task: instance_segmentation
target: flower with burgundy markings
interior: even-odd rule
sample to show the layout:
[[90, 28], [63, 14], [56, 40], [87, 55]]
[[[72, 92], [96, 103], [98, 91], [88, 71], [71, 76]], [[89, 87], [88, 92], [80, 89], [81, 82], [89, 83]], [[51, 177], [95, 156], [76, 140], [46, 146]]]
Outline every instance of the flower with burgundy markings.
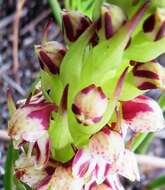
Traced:
[[37, 153], [36, 157], [38, 165], [42, 166], [42, 165], [47, 163], [49, 157], [50, 151], [50, 142], [48, 133], [49, 121], [52, 112], [57, 110], [57, 109], [56, 105], [43, 101], [39, 102], [31, 101], [33, 102], [28, 102], [14, 112], [8, 124], [8, 129], [9, 135], [12, 139], [14, 144], [14, 146], [16, 149], [20, 148], [23, 144], [28, 143], [29, 147], [29, 156], [33, 153], [33, 149], [35, 149]]
[[77, 11], [72, 11], [64, 10], [62, 14], [63, 24], [63, 28], [65, 37], [67, 42], [70, 43], [71, 43], [77, 40], [77, 39], [88, 27], [91, 23], [90, 19], [89, 18], [85, 16], [81, 13]]
[[160, 130], [164, 128], [165, 127], [165, 123], [161, 109], [156, 101], [146, 96], [142, 95], [133, 99], [133, 100], [122, 102], [123, 117], [124, 121], [133, 131], [138, 132], [152, 132]]
[[119, 7], [115, 5], [111, 4], [104, 4], [104, 5], [101, 10], [101, 17], [98, 24], [98, 29], [99, 37], [104, 39], [108, 39], [112, 37], [115, 32], [122, 26], [127, 19], [122, 9]]
[[157, 61], [150, 61], [152, 62], [142, 63], [136, 63], [133, 69], [133, 76], [135, 86], [141, 90], [156, 89], [156, 88], [165, 89], [165, 68], [160, 65]]
[[35, 48], [39, 61], [41, 68], [47, 72], [54, 74], [58, 74], [59, 73], [60, 65], [67, 50], [66, 49], [61, 43], [54, 41], [50, 41], [52, 42], [47, 42], [43, 44], [39, 45], [36, 45]]
[[18, 180], [20, 180], [28, 185], [33, 188], [35, 188], [39, 182], [43, 180], [47, 175], [46, 171], [45, 171], [42, 169], [38, 169], [34, 167], [35, 158], [33, 155], [30, 160], [25, 154], [21, 154], [18, 160], [16, 160], [15, 165], [15, 175]]
[[[106, 180], [111, 176], [118, 174], [123, 176], [127, 178], [132, 181], [139, 180], [139, 173], [136, 159], [133, 153], [130, 151], [124, 148], [124, 140], [122, 136], [117, 132], [112, 130], [107, 126], [106, 126], [101, 131], [96, 134], [89, 140], [89, 144], [86, 148], [78, 150], [78, 151], [74, 158], [72, 165], [73, 174], [75, 177], [82, 178], [87, 182], [85, 187], [89, 187], [93, 184], [99, 185], [101, 184], [103, 185]], [[90, 189], [92, 188], [88, 188], [86, 189]], [[116, 188], [111, 188], [114, 189]]]
[[165, 8], [157, 8], [156, 12], [148, 17], [145, 21], [143, 25], [143, 29], [144, 33], [150, 37], [154, 40], [158, 40], [162, 38], [165, 34]]
[[124, 153], [124, 142], [122, 138], [119, 133], [110, 130], [110, 127], [109, 129], [105, 129], [101, 131], [96, 134], [90, 139], [88, 147], [83, 149], [78, 150], [78, 151], [74, 158], [72, 167], [73, 173], [73, 175], [78, 177], [88, 179], [92, 175], [95, 179], [96, 183], [99, 184], [103, 182], [111, 171], [114, 169], [114, 164], [118, 161], [120, 160]]
[[73, 106], [72, 104], [72, 109], [75, 114], [77, 120], [81, 123], [85, 125], [91, 125], [98, 122], [102, 119], [104, 113], [105, 113], [108, 103], [108, 99], [101, 88], [102, 87], [97, 87], [93, 84], [81, 90], [76, 96], [74, 102]]
[[71, 168], [69, 167], [64, 167], [59, 165], [55, 170], [55, 171], [51, 177], [51, 178], [48, 183], [37, 188], [37, 190], [48, 190], [49, 188], [53, 190], [83, 190], [83, 184], [84, 184], [82, 179], [74, 178], [72, 174]]

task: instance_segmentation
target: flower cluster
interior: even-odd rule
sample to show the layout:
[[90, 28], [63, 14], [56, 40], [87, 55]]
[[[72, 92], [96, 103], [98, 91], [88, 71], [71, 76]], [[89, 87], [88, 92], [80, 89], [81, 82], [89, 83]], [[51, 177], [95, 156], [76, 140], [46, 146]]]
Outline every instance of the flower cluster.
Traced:
[[[64, 35], [67, 46], [54, 41], [50, 42], [44, 42], [40, 45], [36, 45], [35, 48], [41, 67], [40, 80], [27, 99], [19, 102], [8, 123], [8, 132], [13, 142], [14, 148], [20, 152], [19, 158], [15, 161], [14, 168], [14, 174], [18, 180], [26, 184], [31, 188], [35, 190], [121, 190], [124, 189], [118, 177], [122, 176], [132, 181], [140, 180], [139, 172], [135, 154], [131, 151], [131, 147], [126, 146], [131, 129], [135, 134], [153, 132], [163, 129], [165, 124], [162, 112], [157, 102], [143, 94], [148, 90], [157, 88], [165, 89], [165, 69], [155, 60], [160, 54], [164, 52], [164, 26], [165, 20], [164, 18], [165, 8], [152, 8], [153, 13], [147, 18], [143, 19], [150, 6], [148, 1], [141, 6], [137, 5], [138, 9], [136, 13], [129, 19], [127, 14], [118, 6], [109, 4], [105, 4], [101, 9], [99, 18], [92, 19], [85, 16], [77, 11], [72, 11], [64, 10], [62, 14]], [[137, 55], [143, 46], [146, 47], [146, 54]]]

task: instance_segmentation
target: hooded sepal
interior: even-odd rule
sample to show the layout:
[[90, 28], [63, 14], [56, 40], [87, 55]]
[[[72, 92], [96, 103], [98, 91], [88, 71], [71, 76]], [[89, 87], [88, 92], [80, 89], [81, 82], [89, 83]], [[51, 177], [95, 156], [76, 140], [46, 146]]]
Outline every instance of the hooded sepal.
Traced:
[[156, 61], [151, 61], [153, 62], [141, 63], [136, 63], [132, 71], [134, 84], [135, 84], [138, 89], [143, 90], [155, 89], [159, 88], [161, 89], [165, 89], [165, 68], [164, 68]]
[[67, 50], [63, 45], [58, 42], [54, 41], [50, 41], [52, 42], [45, 42], [44, 44], [38, 45], [35, 46], [35, 50], [37, 54], [41, 68], [42, 69], [49, 73], [54, 74], [52, 75], [59, 74], [60, 67], [61, 61], [62, 63], [63, 58], [65, 55]]
[[161, 109], [156, 101], [146, 96], [141, 95], [133, 99], [133, 100], [122, 102], [123, 117], [124, 121], [133, 131], [138, 132], [143, 132], [141, 133], [149, 132], [153, 132], [158, 131], [164, 128], [165, 127], [165, 123]]
[[90, 19], [84, 15], [80, 12], [76, 11], [71, 11], [65, 10], [62, 12], [63, 28], [63, 29], [66, 41], [68, 44], [71, 43], [72, 43], [77, 40], [80, 35], [88, 28], [91, 23]]

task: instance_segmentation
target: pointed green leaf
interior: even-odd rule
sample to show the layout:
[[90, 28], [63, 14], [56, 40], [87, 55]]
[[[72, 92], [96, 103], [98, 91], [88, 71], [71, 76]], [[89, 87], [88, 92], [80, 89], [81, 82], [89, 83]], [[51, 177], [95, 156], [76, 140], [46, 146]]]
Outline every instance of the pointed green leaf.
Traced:
[[133, 39], [135, 40], [131, 42], [131, 46], [125, 51], [125, 55], [124, 55], [126, 59], [132, 60], [140, 62], [147, 62], [152, 60], [156, 58], [165, 52], [164, 43], [165, 45], [165, 37], [157, 41], [152, 41], [144, 35], [139, 35], [141, 36], [137, 36], [137, 38]]

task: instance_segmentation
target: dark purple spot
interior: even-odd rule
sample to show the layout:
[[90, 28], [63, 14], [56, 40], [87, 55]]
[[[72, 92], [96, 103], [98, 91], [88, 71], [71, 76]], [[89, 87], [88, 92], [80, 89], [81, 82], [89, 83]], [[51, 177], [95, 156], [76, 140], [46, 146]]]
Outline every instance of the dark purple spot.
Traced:
[[97, 87], [97, 90], [101, 98], [101, 99], [105, 99], [106, 97], [102, 89], [100, 88], [102, 87]]
[[59, 72], [59, 69], [56, 65], [56, 64], [52, 62], [52, 61], [47, 55], [44, 51], [41, 50], [39, 54], [40, 54], [40, 58], [43, 63], [43, 66], [45, 64], [51, 73], [56, 74], [60, 73]]
[[61, 107], [63, 111], [66, 111], [67, 109], [67, 103], [68, 93], [68, 89], [69, 85], [66, 85], [65, 89], [64, 89], [62, 98], [61, 103]]
[[86, 94], [87, 94], [91, 91], [97, 87], [93, 84], [92, 84], [87, 87], [81, 90], [81, 93]]
[[99, 122], [102, 118], [102, 116], [98, 116], [100, 117], [96, 117], [91, 120], [95, 123]]
[[67, 15], [63, 15], [63, 23], [67, 38], [68, 38], [70, 42], [74, 42], [75, 41], [74, 32], [73, 25], [69, 16]]
[[163, 36], [164, 38], [165, 32], [165, 20], [162, 24], [158, 33], [156, 36], [155, 40], [160, 40]]
[[74, 104], [73, 103], [72, 108], [73, 113], [74, 113], [78, 115], [82, 114], [81, 113], [81, 109], [77, 106]]
[[150, 82], [145, 82], [143, 83], [137, 87], [141, 90], [145, 90], [152, 89], [157, 89], [158, 87], [154, 84]]
[[48, 176], [45, 177], [37, 184], [35, 189], [38, 190], [43, 188], [41, 187], [43, 187], [48, 184], [51, 178], [52, 177], [48, 175]]
[[[146, 78], [157, 80], [159, 80], [159, 75], [158, 74], [148, 70], [140, 70], [140, 67], [144, 65], [145, 64], [147, 63], [140, 63], [136, 64], [137, 65], [133, 68], [133, 72], [134, 76]], [[153, 63], [151, 64], [155, 64], [157, 63]], [[138, 69], [139, 67], [139, 71]]]
[[145, 21], [143, 25], [143, 29], [144, 33], [151, 32], [153, 31], [155, 24], [155, 16], [153, 13], [152, 15], [148, 17]]
[[111, 131], [111, 130], [108, 124], [107, 125], [103, 127], [101, 131], [108, 135], [110, 135]]
[[108, 39], [112, 37], [113, 33], [113, 29], [111, 17], [108, 13], [105, 13], [104, 18], [105, 31], [105, 35], [106, 39]]

